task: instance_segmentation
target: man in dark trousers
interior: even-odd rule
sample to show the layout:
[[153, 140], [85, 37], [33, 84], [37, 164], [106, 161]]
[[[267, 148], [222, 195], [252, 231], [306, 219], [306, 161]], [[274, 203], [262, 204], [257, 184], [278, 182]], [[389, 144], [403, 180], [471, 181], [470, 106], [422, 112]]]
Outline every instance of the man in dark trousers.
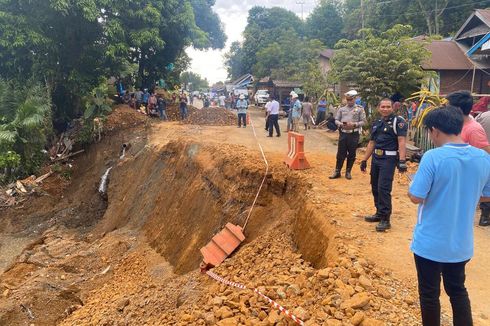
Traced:
[[278, 101], [277, 102], [273, 96], [274, 95], [270, 95], [270, 102], [268, 103], [267, 110], [267, 115], [266, 119], [268, 122], [268, 130], [269, 134], [268, 137], [272, 137], [273, 135], [273, 128], [275, 128], [277, 137], [280, 137], [281, 134], [280, 131], [278, 120], [280, 105]]
[[332, 179], [341, 178], [341, 171], [345, 160], [347, 157], [347, 165], [345, 175], [346, 179], [352, 179], [351, 171], [355, 161], [357, 148], [359, 141], [361, 128], [365, 123], [366, 119], [366, 115], [363, 107], [355, 104], [355, 99], [358, 94], [354, 89], [345, 94], [347, 105], [338, 109], [335, 122], [338, 127], [340, 132], [338, 144], [337, 159], [335, 172], [328, 178]]
[[411, 250], [414, 256], [418, 279], [418, 284], [422, 322], [424, 326], [440, 325], [441, 306], [440, 301], [441, 275], [445, 290], [450, 299], [453, 315], [453, 326], [473, 326], [470, 300], [465, 285], [465, 267], [474, 254], [474, 215], [478, 202], [490, 202], [490, 156], [484, 151], [465, 143], [461, 136], [464, 119], [462, 112], [457, 107], [449, 106], [430, 111], [425, 117], [423, 122], [433, 143], [437, 148], [427, 151], [424, 155], [409, 190], [409, 198], [414, 203], [419, 204], [417, 220], [412, 239]]
[[361, 163], [361, 171], [365, 173], [367, 166], [367, 161], [372, 155], [371, 172], [371, 180], [372, 192], [376, 209], [376, 213], [372, 216], [365, 217], [365, 221], [370, 222], [380, 222], [376, 227], [376, 231], [381, 232], [385, 231], [391, 227], [390, 218], [392, 211], [392, 202], [391, 194], [394, 175], [396, 166], [402, 173], [407, 171], [406, 160], [406, 139], [408, 127], [406, 122], [402, 117], [394, 115], [393, 102], [389, 99], [383, 99], [377, 107], [382, 119], [375, 121], [372, 127], [370, 142], [368, 144], [365, 155]]

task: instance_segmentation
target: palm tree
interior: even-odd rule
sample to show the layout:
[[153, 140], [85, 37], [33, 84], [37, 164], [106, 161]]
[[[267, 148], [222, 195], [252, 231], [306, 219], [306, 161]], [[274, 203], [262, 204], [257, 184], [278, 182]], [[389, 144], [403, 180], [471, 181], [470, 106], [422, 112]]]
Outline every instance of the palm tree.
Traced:
[[21, 168], [19, 172], [22, 174], [27, 174], [34, 173], [43, 159], [43, 155], [41, 152], [47, 142], [47, 137], [50, 133], [52, 128], [51, 121], [51, 103], [49, 91], [44, 87], [38, 84], [30, 86], [23, 86], [11, 81], [0, 80], [0, 156], [5, 154], [11, 149], [21, 156]]

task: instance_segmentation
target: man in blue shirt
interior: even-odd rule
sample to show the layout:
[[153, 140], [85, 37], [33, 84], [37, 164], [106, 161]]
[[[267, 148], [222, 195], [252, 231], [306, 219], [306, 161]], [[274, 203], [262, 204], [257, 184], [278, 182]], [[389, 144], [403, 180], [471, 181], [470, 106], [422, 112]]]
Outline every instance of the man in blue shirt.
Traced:
[[317, 114], [316, 118], [315, 125], [318, 125], [325, 120], [325, 118], [327, 107], [327, 102], [324, 96], [322, 96], [322, 97], [318, 103], [317, 106]]
[[246, 127], [246, 120], [248, 105], [248, 103], [243, 94], [240, 94], [238, 102], [237, 100], [236, 106], [238, 113], [238, 128], [241, 128], [242, 122], [245, 129]]
[[465, 285], [465, 265], [473, 257], [473, 223], [475, 210], [479, 201], [490, 201], [490, 157], [486, 152], [464, 143], [460, 136], [463, 125], [463, 116], [461, 110], [452, 106], [432, 110], [425, 116], [424, 123], [428, 130], [431, 140], [438, 148], [429, 151], [424, 155], [410, 188], [409, 195], [412, 202], [419, 204], [417, 223], [414, 230], [411, 248], [414, 254], [417, 271], [423, 325], [440, 325], [440, 283], [441, 273], [446, 293], [449, 295], [453, 312], [453, 322], [455, 326], [469, 326], [473, 324], [469, 297]]

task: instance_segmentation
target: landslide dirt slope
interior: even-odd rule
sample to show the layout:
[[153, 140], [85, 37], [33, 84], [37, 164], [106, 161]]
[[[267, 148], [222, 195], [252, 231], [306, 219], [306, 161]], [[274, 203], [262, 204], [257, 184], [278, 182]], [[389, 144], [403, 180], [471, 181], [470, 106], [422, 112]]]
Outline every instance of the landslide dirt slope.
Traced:
[[[147, 144], [148, 130], [140, 125], [135, 129], [127, 129], [106, 138], [105, 143], [96, 146], [92, 155], [82, 158], [66, 196], [59, 198], [51, 211], [47, 205], [43, 208], [48, 215], [57, 212], [58, 206], [71, 207], [71, 214], [78, 223], [54, 223], [40, 230], [40, 235], [15, 260], [7, 271], [0, 275], [0, 324], [11, 325], [168, 325], [287, 325], [289, 321], [251, 291], [233, 289], [219, 284], [197, 271], [200, 260], [199, 250], [226, 222], [243, 223], [262, 178], [265, 167], [258, 153], [236, 145], [213, 145], [169, 135], [165, 146], [151, 146]], [[361, 244], [345, 243], [337, 235], [336, 227], [310, 203], [308, 196], [311, 186], [286, 169], [280, 161], [274, 161], [246, 231], [247, 240], [234, 255], [216, 270], [218, 274], [237, 282], [258, 288], [293, 311], [310, 325], [417, 325], [418, 317], [414, 291], [393, 280], [389, 273], [359, 256]], [[110, 176], [108, 196], [103, 210], [83, 210], [101, 201], [96, 190], [98, 179], [109, 166], [113, 166]], [[118, 159], [121, 142], [132, 144], [124, 160]], [[33, 200], [31, 212], [22, 216], [28, 225], [36, 204]]]

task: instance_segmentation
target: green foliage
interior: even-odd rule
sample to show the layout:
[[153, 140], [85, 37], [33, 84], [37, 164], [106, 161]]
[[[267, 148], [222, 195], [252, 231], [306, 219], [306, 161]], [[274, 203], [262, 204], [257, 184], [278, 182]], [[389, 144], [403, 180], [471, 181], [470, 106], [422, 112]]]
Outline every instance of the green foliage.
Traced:
[[0, 153], [0, 169], [4, 170], [5, 169], [12, 169], [17, 168], [19, 167], [21, 162], [21, 158], [19, 154], [18, 154], [13, 151], [8, 151]]
[[486, 1], [462, 0], [449, 0], [431, 1], [417, 0], [393, 1], [363, 0], [363, 8], [360, 0], [346, 0], [343, 5], [344, 19], [344, 35], [349, 38], [354, 38], [360, 28], [361, 29], [363, 19], [365, 28], [371, 28], [380, 31], [385, 31], [397, 24], [410, 24], [413, 28], [413, 35], [419, 35], [423, 34], [430, 35], [440, 34], [444, 36], [451, 36], [458, 30], [474, 10], [478, 8], [486, 8], [490, 6], [490, 0]]
[[335, 80], [348, 81], [356, 83], [362, 96], [371, 107], [376, 106], [381, 97], [386, 97], [398, 92], [407, 96], [419, 87], [424, 77], [424, 72], [421, 67], [422, 61], [427, 58], [429, 54], [423, 43], [414, 41], [410, 37], [412, 29], [406, 25], [397, 25], [385, 32], [377, 34], [372, 30], [361, 30], [363, 38], [351, 41], [347, 40], [340, 40], [336, 46], [337, 51], [332, 61], [332, 70], [330, 76]]
[[[11, 169], [16, 168], [19, 176], [31, 174], [36, 172], [43, 162], [45, 158], [43, 151], [52, 130], [51, 119], [51, 96], [48, 89], [38, 84], [33, 84], [30, 82], [25, 85], [21, 86], [14, 82], [10, 81], [0, 80], [0, 151], [4, 164], [13, 164], [10, 166], [3, 166]], [[19, 158], [19, 164], [16, 163]]]
[[333, 47], [338, 40], [342, 38], [343, 20], [341, 13], [341, 7], [340, 3], [334, 0], [322, 0], [318, 6], [313, 11], [306, 21], [306, 35], [312, 39], [317, 39], [323, 42], [324, 45], [328, 47]]
[[209, 83], [207, 79], [201, 77], [200, 75], [193, 72], [185, 71], [187, 72], [183, 72], [180, 76], [180, 79], [181, 83], [186, 85], [190, 84], [190, 86], [189, 90], [192, 91], [204, 91], [208, 89], [209, 87]]
[[239, 41], [234, 41], [231, 45], [229, 50], [224, 56], [225, 64], [226, 70], [227, 68], [228, 77], [235, 79], [247, 73], [248, 73], [245, 69], [243, 65], [244, 57], [243, 50], [241, 45]]
[[78, 136], [77, 142], [78, 141], [82, 144], [88, 144], [92, 142], [94, 138], [94, 119], [97, 118], [105, 121], [108, 114], [112, 111], [111, 102], [108, 97], [108, 84], [104, 82], [96, 88], [90, 93], [90, 95], [84, 98], [85, 105], [85, 109], [83, 117], [83, 126]]
[[[184, 51], [186, 47], [193, 45], [199, 48], [220, 48], [224, 46], [225, 38], [221, 24], [216, 14], [211, 11], [214, 0], [95, 0], [73, 1], [65, 0], [32, 2], [23, 0], [0, 0], [0, 73], [2, 78], [15, 79], [23, 82], [32, 76], [48, 84], [51, 90], [56, 110], [55, 115], [57, 122], [64, 124], [84, 110], [83, 96], [88, 93], [104, 79], [110, 76], [123, 77], [135, 73], [138, 86], [152, 86], [155, 80], [163, 78], [172, 82], [178, 81], [180, 73], [188, 67], [189, 60]], [[177, 68], [173, 71], [166, 71], [165, 66], [172, 62]]]
[[245, 73], [249, 73], [259, 61], [258, 56], [258, 52], [262, 49], [269, 46], [280, 39], [286, 39], [292, 35], [299, 36], [304, 36], [304, 24], [298, 16], [294, 13], [285, 9], [276, 7], [270, 8], [258, 7], [254, 7], [249, 11], [248, 22], [244, 32], [244, 40], [240, 50], [236, 44], [225, 56], [226, 64], [230, 77], [234, 79]]
[[318, 61], [319, 55], [322, 45], [320, 41], [314, 40], [303, 39], [294, 33], [289, 33], [281, 36], [280, 38], [259, 50], [257, 54], [257, 62], [253, 68], [253, 73], [256, 78], [261, 78], [266, 76], [270, 76], [275, 79], [293, 80], [305, 71], [309, 69], [312, 64], [316, 64], [319, 71]]

